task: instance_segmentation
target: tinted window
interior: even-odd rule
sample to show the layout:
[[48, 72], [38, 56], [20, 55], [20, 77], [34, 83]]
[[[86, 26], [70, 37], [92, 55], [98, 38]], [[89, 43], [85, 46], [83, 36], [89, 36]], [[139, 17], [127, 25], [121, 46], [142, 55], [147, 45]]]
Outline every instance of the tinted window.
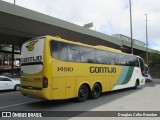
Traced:
[[116, 53], [114, 53], [114, 55], [115, 65], [120, 65], [120, 54]]
[[144, 75], [144, 77], [150, 77], [148, 75]]
[[51, 47], [51, 53], [52, 57], [53, 57], [60, 60], [64, 61], [68, 61], [68, 44], [61, 42], [55, 41], [51, 41], [50, 45]]
[[131, 66], [132, 62], [132, 60], [129, 55], [125, 55], [126, 63], [125, 61], [125, 66]]
[[68, 44], [66, 43], [60, 42], [60, 47], [61, 45], [60, 52], [60, 60], [64, 61], [68, 61]]
[[80, 46], [81, 62], [94, 63], [95, 59], [95, 49], [94, 48], [90, 48], [82, 46]]
[[126, 63], [126, 59], [124, 54], [119, 54], [119, 65], [125, 65]]
[[134, 66], [139, 67], [139, 62], [137, 57], [136, 56], [133, 58], [133, 62]]
[[106, 51], [96, 49], [96, 57], [95, 62], [101, 64], [108, 64], [109, 62], [109, 53]]
[[128, 66], [132, 66], [132, 58], [129, 56], [127, 56], [127, 64]]
[[113, 65], [117, 62], [116, 61], [115, 55], [117, 54], [110, 52], [109, 55], [109, 64]]
[[55, 41], [51, 41], [50, 45], [51, 49], [51, 53], [52, 57], [57, 58], [55, 59], [60, 59], [60, 46], [59, 42]]
[[[51, 56], [55, 58], [63, 61], [78, 62], [92, 63], [103, 64], [121, 65], [128, 66], [135, 66], [139, 67], [139, 61], [137, 57], [135, 56], [130, 55], [126, 54], [122, 54], [111, 52], [106, 51], [92, 48], [87, 47], [83, 46], [80, 46], [68, 43], [61, 42], [55, 41], [51, 41], [50, 45], [51, 47]], [[141, 66], [141, 69], [144, 69], [143, 66]], [[142, 65], [142, 62], [141, 63]]]
[[0, 78], [0, 81], [12, 81], [10, 79], [6, 78]]
[[111, 51], [109, 61], [110, 64], [120, 65], [127, 66], [137, 66], [138, 68], [139, 65], [138, 60], [136, 56], [128, 55], [129, 54], [124, 54], [112, 53]]
[[79, 46], [73, 44], [69, 44], [68, 55], [68, 61], [80, 62], [81, 60], [80, 55]]

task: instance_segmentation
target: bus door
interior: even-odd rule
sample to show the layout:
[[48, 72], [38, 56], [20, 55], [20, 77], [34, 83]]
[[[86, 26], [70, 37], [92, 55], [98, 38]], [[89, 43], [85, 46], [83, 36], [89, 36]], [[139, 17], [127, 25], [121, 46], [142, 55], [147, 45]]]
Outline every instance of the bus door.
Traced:
[[74, 77], [67, 77], [66, 86], [66, 98], [71, 98], [75, 97], [75, 90], [76, 78]]
[[145, 69], [144, 62], [140, 57], [139, 59], [140, 67], [142, 75], [144, 76], [145, 74]]
[[65, 97], [65, 92], [66, 78], [64, 77], [56, 77], [58, 78], [53, 78], [53, 84], [52, 82], [53, 89], [51, 90], [53, 90], [52, 94], [52, 98], [55, 99], [64, 99]]
[[59, 77], [57, 78], [53, 78], [53, 91], [52, 93], [53, 99], [60, 99], [71, 98], [75, 96], [75, 77]]

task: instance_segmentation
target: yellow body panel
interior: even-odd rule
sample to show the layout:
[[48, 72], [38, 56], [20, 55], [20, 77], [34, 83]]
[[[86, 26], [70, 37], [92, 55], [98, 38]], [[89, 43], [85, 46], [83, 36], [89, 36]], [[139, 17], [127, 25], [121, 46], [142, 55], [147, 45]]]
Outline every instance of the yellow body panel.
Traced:
[[[102, 87], [102, 92], [111, 91], [118, 78], [119, 77], [122, 70], [122, 66], [106, 65], [95, 64], [81, 63], [68, 62], [64, 62], [57, 60], [52, 59], [52, 67], [53, 83], [54, 81], [53, 86], [56, 86], [53, 91], [57, 91], [53, 93], [53, 99], [62, 99], [62, 94], [64, 95], [64, 99], [69, 98], [77, 97], [79, 88], [82, 84], [87, 83], [90, 87], [91, 90], [93, 86], [96, 82], [97, 82], [101, 83]], [[90, 71], [89, 71], [91, 66], [97, 67], [101, 67], [116, 68], [116, 73], [90, 73]], [[72, 67], [74, 71], [70, 72], [58, 71], [58, 68], [63, 66], [64, 67]], [[54, 97], [54, 93], [55, 95], [60, 97]], [[66, 87], [65, 88], [65, 89], [62, 88]], [[58, 94], [60, 94], [61, 92], [61, 95]], [[66, 89], [66, 93], [65, 91]], [[64, 94], [65, 93], [67, 94]]]
[[[79, 45], [86, 46], [94, 48], [98, 48], [98, 46], [92, 46], [74, 42], [69, 41], [56, 37], [46, 36], [44, 40], [44, 52], [43, 57], [44, 55], [43, 66], [43, 70], [39, 73], [31, 75], [27, 75], [27, 74], [22, 75], [21, 82], [22, 85], [27, 86], [31, 85], [36, 87], [42, 87], [42, 82], [43, 76], [47, 77], [48, 79], [48, 88], [42, 88], [42, 90], [30, 90], [23, 88], [22, 88], [21, 92], [28, 95], [33, 97], [45, 99], [50, 100], [64, 99], [73, 98], [78, 96], [78, 91], [80, 86], [85, 83], [89, 85], [91, 91], [93, 87], [93, 85], [97, 82], [99, 82], [102, 86], [102, 92], [110, 91], [112, 90], [120, 75], [122, 70], [122, 66], [112, 65], [95, 64], [87, 63], [86, 63], [64, 62], [56, 59], [51, 56], [50, 47], [50, 41], [53, 40], [61, 41]], [[91, 73], [92, 70], [93, 72], [98, 68], [100, 68], [101, 70], [105, 67], [106, 72], [96, 73]], [[102, 47], [99, 47], [99, 49], [105, 50], [107, 49], [114, 52], [121, 53], [120, 51], [113, 49], [106, 48]], [[60, 67], [72, 69], [72, 71], [61, 71], [58, 69], [63, 69]], [[112, 69], [116, 69], [116, 73], [111, 73], [108, 71], [112, 71]], [[35, 82], [34, 78], [40, 78], [39, 82]]]
[[55, 77], [53, 78], [52, 79], [52, 90], [50, 91], [52, 94], [52, 99], [64, 99], [65, 98], [66, 84], [66, 78], [64, 77]]

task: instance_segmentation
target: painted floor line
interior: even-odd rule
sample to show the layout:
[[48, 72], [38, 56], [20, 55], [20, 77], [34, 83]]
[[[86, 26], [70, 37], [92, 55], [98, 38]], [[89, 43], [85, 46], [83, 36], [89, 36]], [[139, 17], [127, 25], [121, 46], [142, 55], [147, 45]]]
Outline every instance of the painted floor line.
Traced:
[[34, 100], [36, 101], [26, 102], [20, 103], [11, 105], [5, 106], [0, 107], [0, 109], [11, 107], [20, 105], [30, 103], [38, 102], [40, 100]]
[[10, 92], [4, 93], [0, 93], [0, 96], [5, 95], [19, 93], [17, 94], [21, 93], [17, 91], [15, 92]]

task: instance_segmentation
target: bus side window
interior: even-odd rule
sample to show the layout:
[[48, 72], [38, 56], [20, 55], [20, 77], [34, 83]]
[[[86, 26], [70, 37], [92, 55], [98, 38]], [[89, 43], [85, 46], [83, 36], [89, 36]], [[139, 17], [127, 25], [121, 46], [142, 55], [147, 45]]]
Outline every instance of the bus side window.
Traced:
[[114, 56], [115, 61], [115, 65], [119, 65], [120, 63], [120, 59], [119, 61], [120, 58], [118, 53], [115, 53]]
[[128, 55], [125, 55], [125, 57], [126, 61], [125, 66], [133, 66], [133, 60], [132, 56]]
[[119, 65], [125, 66], [126, 61], [125, 56], [126, 55], [120, 54], [119, 55]]
[[60, 55], [60, 60], [64, 61], [68, 61], [68, 44], [66, 43], [61, 42], [61, 46]]
[[59, 42], [55, 41], [51, 41], [50, 44], [51, 49], [51, 53], [52, 57], [57, 58], [55, 59], [60, 59], [60, 46]]
[[138, 58], [135, 57], [133, 61], [134, 62], [134, 66], [136, 67], [140, 67], [139, 66]]
[[80, 46], [81, 62], [90, 63], [94, 63], [95, 59], [95, 49], [94, 48], [84, 47], [85, 46]]
[[56, 41], [51, 41], [50, 45], [51, 49], [51, 53], [52, 57], [56, 58], [56, 59], [64, 61], [68, 61], [68, 52], [67, 54], [68, 48], [68, 44], [62, 42]]
[[68, 61], [75, 62], [80, 62], [80, 55], [79, 46], [77, 45], [71, 44], [67, 44], [69, 45], [68, 49], [69, 47], [68, 52]]
[[103, 64], [108, 64], [109, 62], [109, 53], [106, 51], [96, 49], [96, 59], [95, 57], [96, 63]]
[[131, 56], [128, 56], [128, 60], [129, 66], [134, 66], [133, 60], [135, 59]]
[[110, 51], [109, 58], [109, 64], [114, 65], [115, 63], [115, 53], [111, 52]]

